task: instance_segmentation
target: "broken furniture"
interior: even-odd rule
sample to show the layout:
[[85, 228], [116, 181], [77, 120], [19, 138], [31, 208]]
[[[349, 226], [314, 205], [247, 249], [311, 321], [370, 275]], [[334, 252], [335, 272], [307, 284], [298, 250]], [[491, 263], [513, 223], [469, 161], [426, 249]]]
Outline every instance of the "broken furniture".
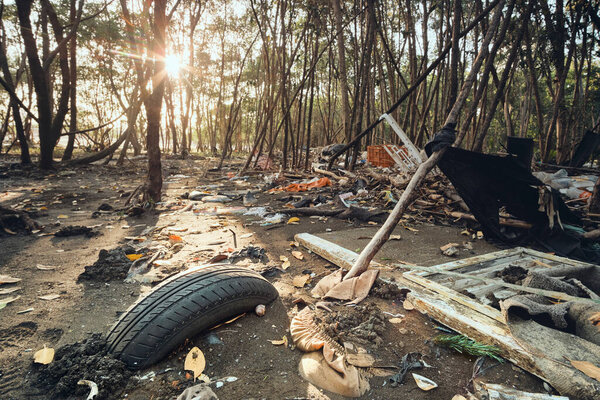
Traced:
[[[523, 320], [511, 315], [505, 315], [499, 310], [455, 290], [459, 287], [466, 287], [479, 298], [486, 298], [489, 293], [505, 299], [509, 298], [504, 282], [495, 277], [495, 273], [514, 263], [533, 271], [541, 271], [569, 267], [597, 272], [599, 267], [581, 262], [522, 248], [517, 248], [457, 261], [431, 268], [436, 271], [410, 271], [394, 277], [396, 284], [404, 286], [411, 290], [407, 298], [417, 309], [456, 331], [482, 343], [494, 345], [501, 349], [503, 357], [522, 368], [546, 381], [564, 396], [584, 400], [599, 399], [600, 381], [587, 375], [575, 366], [587, 363], [598, 368], [600, 364], [600, 346], [572, 334], [549, 328], [531, 320]], [[303, 233], [295, 237], [300, 244], [338, 266], [347, 268], [353, 264], [358, 254], [313, 235]], [[450, 273], [464, 274], [464, 279], [458, 279]], [[384, 266], [371, 263], [371, 268]], [[589, 299], [581, 299], [587, 303], [594, 303]], [[488, 279], [495, 280], [491, 285]]]

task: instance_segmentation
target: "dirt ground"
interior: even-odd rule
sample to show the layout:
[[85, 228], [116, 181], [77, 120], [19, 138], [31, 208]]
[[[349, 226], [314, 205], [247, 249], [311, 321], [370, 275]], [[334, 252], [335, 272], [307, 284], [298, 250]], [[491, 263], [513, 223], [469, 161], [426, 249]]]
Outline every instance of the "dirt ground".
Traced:
[[[58, 391], [56, 381], [65, 374], [74, 381], [93, 373], [111, 375], [100, 389], [106, 399], [173, 399], [193, 382], [183, 369], [183, 361], [190, 348], [197, 345], [204, 353], [208, 364], [204, 373], [212, 379], [211, 387], [220, 399], [338, 399], [342, 397], [319, 389], [299, 377], [298, 364], [302, 353], [290, 347], [276, 346], [268, 342], [289, 335], [289, 322], [298, 310], [295, 300], [301, 298], [311, 303], [310, 288], [335, 267], [316, 255], [291, 246], [295, 233], [310, 232], [359, 253], [379, 226], [331, 218], [300, 217], [299, 223], [261, 226], [261, 217], [240, 214], [243, 193], [264, 186], [261, 176], [252, 175], [248, 181], [228, 181], [222, 177], [233, 169], [210, 173], [211, 160], [165, 160], [164, 198], [154, 211], [131, 217], [118, 210], [145, 177], [143, 159], [122, 166], [94, 165], [46, 173], [12, 164], [16, 159], [0, 158], [0, 205], [28, 209], [45, 229], [29, 235], [0, 233], [0, 274], [22, 279], [17, 283], [0, 287], [21, 287], [11, 295], [21, 296], [0, 311], [0, 399], [86, 398], [88, 387]], [[133, 302], [152, 289], [152, 283], [126, 282], [117, 270], [93, 279], [78, 279], [81, 274], [98, 260], [99, 252], [134, 243], [150, 228], [159, 228], [147, 248], [161, 243], [168, 251], [156, 270], [158, 279], [249, 245], [264, 247], [268, 262], [242, 259], [238, 262], [262, 273], [279, 290], [279, 298], [268, 306], [264, 317], [250, 313], [231, 323], [190, 339], [167, 359], [146, 370], [126, 373], [101, 351], [101, 338]], [[408, 374], [403, 384], [393, 388], [386, 377], [373, 377], [364, 399], [450, 399], [455, 395], [468, 393], [476, 359], [436, 345], [432, 340], [440, 332], [438, 324], [427, 316], [402, 308], [402, 294], [378, 288], [356, 310], [338, 304], [324, 320], [339, 327], [331, 332], [356, 341], [373, 353], [379, 365], [397, 366], [405, 353], [420, 352], [431, 367], [417, 372], [435, 381], [440, 387], [423, 393]], [[453, 260], [441, 254], [439, 247], [450, 242], [462, 243], [468, 240], [461, 226], [443, 226], [407, 219], [395, 231], [402, 239], [388, 242], [375, 259], [380, 262], [403, 261], [429, 266]], [[500, 364], [488, 359], [479, 375], [489, 382], [499, 383], [534, 392], [544, 392], [541, 381], [507, 362]], [[179, 197], [192, 191], [211, 189], [211, 185], [226, 185], [217, 189], [240, 193], [239, 199], [223, 204], [184, 200]], [[33, 364], [33, 353], [45, 346], [63, 350], [63, 369], [55, 368], [51, 377], [44, 368]], [[256, 194], [258, 205], [282, 209], [286, 193], [272, 195], [261, 192]], [[471, 241], [472, 250], [460, 249], [458, 258], [498, 250], [484, 240]], [[92, 227], [92, 234], [58, 237], [52, 234], [67, 226]], [[301, 289], [292, 285], [294, 276], [311, 273], [309, 284]], [[400, 325], [388, 322], [396, 313], [405, 315]], [[367, 315], [377, 322], [357, 330]], [[288, 256], [291, 266], [283, 271], [280, 256]], [[169, 243], [169, 234], [181, 236], [181, 243]], [[302, 251], [304, 260], [293, 258], [291, 250]], [[325, 195], [335, 193], [335, 187], [321, 190]], [[193, 202], [197, 212], [184, 207]]]

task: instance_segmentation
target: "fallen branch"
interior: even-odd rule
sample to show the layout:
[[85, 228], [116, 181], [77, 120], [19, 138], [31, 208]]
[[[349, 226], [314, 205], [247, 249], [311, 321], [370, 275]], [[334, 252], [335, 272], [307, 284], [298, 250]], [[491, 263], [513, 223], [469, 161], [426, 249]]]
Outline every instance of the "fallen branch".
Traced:
[[132, 129], [127, 128], [115, 142], [108, 147], [98, 152], [82, 157], [68, 161], [63, 163], [68, 166], [88, 164], [102, 159], [114, 153], [121, 145], [125, 141], [132, 131]]
[[351, 206], [348, 208], [343, 208], [331, 210], [324, 209], [317, 207], [306, 207], [287, 209], [278, 210], [277, 213], [285, 213], [291, 215], [313, 216], [336, 217], [342, 219], [356, 219], [364, 222], [381, 220], [386, 212], [382, 210], [372, 211], [361, 207]]
[[[507, 226], [524, 229], [530, 229], [534, 226], [532, 224], [525, 221], [509, 218], [503, 217], [499, 217], [500, 225]], [[458, 219], [464, 219], [472, 221], [478, 222], [476, 218], [471, 214], [460, 212], [455, 211], [450, 213], [450, 217], [451, 216]]]
[[314, 168], [314, 172], [319, 174], [327, 176], [336, 180], [339, 180], [343, 178], [330, 171], [325, 170], [317, 168]]

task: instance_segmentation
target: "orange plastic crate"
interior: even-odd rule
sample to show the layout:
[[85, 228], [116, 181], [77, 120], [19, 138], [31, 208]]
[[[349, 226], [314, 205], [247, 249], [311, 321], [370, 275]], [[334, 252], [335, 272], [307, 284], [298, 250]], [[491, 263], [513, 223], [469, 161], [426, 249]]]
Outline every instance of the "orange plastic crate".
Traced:
[[371, 165], [381, 167], [391, 167], [395, 165], [394, 160], [390, 156], [385, 149], [383, 145], [374, 145], [372, 146], [367, 146], [367, 160]]

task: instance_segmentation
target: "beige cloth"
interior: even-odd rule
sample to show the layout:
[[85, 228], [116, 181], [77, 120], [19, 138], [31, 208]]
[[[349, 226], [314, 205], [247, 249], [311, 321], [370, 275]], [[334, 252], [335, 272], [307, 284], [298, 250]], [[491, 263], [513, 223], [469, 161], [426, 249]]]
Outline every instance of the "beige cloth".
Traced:
[[369, 292], [378, 276], [379, 270], [367, 270], [360, 275], [343, 281], [343, 270], [340, 269], [333, 273], [322, 278], [313, 289], [311, 292], [314, 296], [322, 298], [331, 298], [341, 300], [350, 300], [349, 304], [357, 304], [363, 300], [368, 296]]

